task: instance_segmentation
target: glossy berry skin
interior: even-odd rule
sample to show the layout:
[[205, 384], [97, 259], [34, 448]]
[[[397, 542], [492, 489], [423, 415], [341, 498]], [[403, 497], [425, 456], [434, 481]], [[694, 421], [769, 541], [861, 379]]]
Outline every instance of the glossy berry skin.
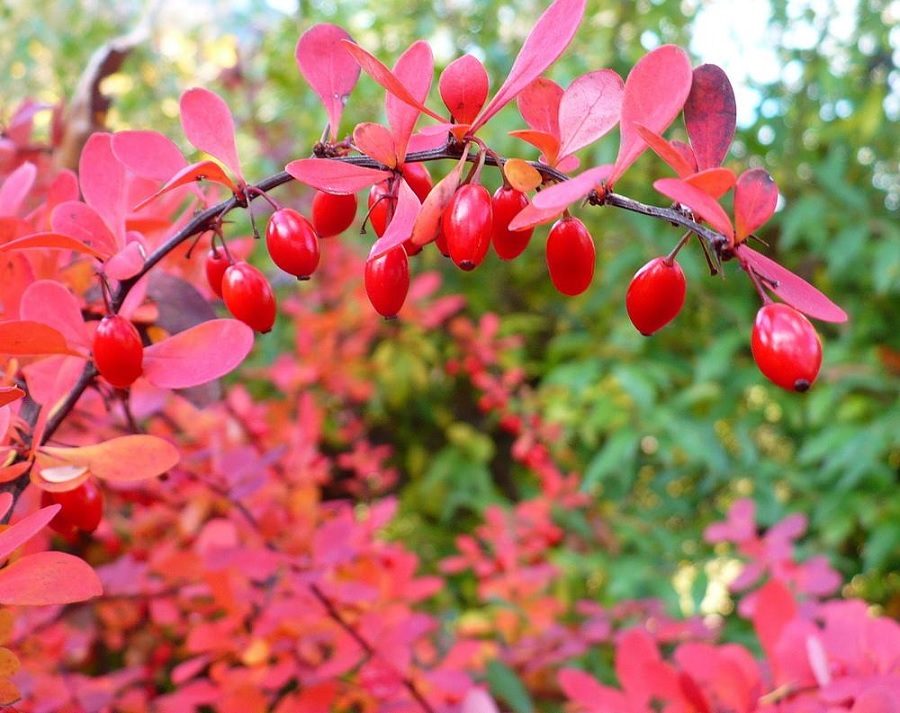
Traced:
[[218, 297], [222, 298], [222, 280], [225, 270], [229, 267], [231, 263], [224, 250], [220, 249], [211, 249], [206, 257], [205, 264], [205, 273], [208, 284], [210, 288]]
[[816, 330], [804, 315], [789, 305], [781, 303], [771, 303], [763, 306], [757, 313], [751, 337], [751, 348], [754, 359], [761, 372], [771, 381], [785, 390], [803, 392], [808, 390], [817, 377], [822, 362], [822, 347]]
[[406, 298], [410, 284], [410, 273], [407, 253], [402, 245], [393, 248], [377, 258], [366, 263], [364, 281], [367, 295], [371, 303], [377, 312], [388, 320], [396, 317]]
[[593, 279], [596, 257], [595, 245], [589, 231], [580, 219], [572, 217], [566, 217], [557, 221], [549, 231], [546, 247], [546, 260], [551, 280], [558, 291], [569, 296], [575, 296], [585, 291]]
[[490, 245], [493, 224], [492, 203], [491, 196], [485, 187], [479, 184], [464, 184], [457, 189], [444, 209], [441, 220], [441, 231], [445, 237], [450, 256], [454, 263], [463, 270], [471, 271], [484, 260]]
[[368, 222], [378, 237], [383, 235], [393, 213], [396, 201], [396, 197], [391, 197], [387, 181], [372, 186], [367, 197], [368, 215]]
[[66, 492], [54, 492], [42, 491], [41, 498], [41, 506], [45, 507], [55, 504], [61, 505], [61, 509], [49, 523], [50, 528], [63, 535], [70, 537], [76, 535], [79, 531], [90, 533], [96, 530], [102, 518], [103, 508], [103, 499], [102, 492], [96, 483], [89, 479], [74, 489]]
[[626, 310], [631, 321], [637, 330], [645, 336], [650, 336], [674, 319], [682, 309], [686, 293], [686, 280], [680, 265], [674, 260], [669, 261], [664, 257], [657, 257], [646, 264], [634, 275], [626, 294]]
[[403, 165], [401, 170], [404, 178], [410, 187], [418, 198], [420, 202], [424, 202], [433, 187], [433, 183], [430, 175], [424, 163], [420, 162], [416, 162]]
[[237, 319], [259, 332], [265, 333], [271, 330], [275, 320], [276, 310], [276, 303], [273, 291], [267, 279], [260, 270], [246, 262], [236, 262], [226, 270], [222, 284], [224, 302], [230, 313]]
[[128, 388], [142, 373], [143, 346], [140, 335], [131, 321], [117, 314], [109, 314], [101, 320], [94, 335], [92, 350], [96, 368], [104, 379], [117, 388]]
[[336, 236], [343, 232], [352, 225], [355, 219], [358, 202], [355, 194], [335, 194], [317, 190], [313, 198], [311, 210], [312, 225], [319, 237], [324, 238]]
[[492, 212], [493, 218], [492, 243], [499, 257], [504, 260], [511, 260], [519, 256], [527, 246], [533, 234], [533, 228], [516, 231], [509, 231], [509, 223], [528, 203], [527, 196], [522, 192], [507, 186], [500, 186], [492, 197]]
[[317, 233], [311, 222], [297, 211], [289, 208], [276, 210], [271, 216], [267, 225], [265, 239], [267, 249], [272, 260], [283, 271], [300, 279], [308, 279], [313, 273], [318, 265], [320, 256]]

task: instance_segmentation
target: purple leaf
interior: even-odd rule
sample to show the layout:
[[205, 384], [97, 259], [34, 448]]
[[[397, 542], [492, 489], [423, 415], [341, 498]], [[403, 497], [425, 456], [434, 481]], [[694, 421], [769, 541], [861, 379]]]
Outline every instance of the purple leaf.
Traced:
[[769, 173], [760, 167], [744, 171], [736, 181], [734, 197], [735, 231], [736, 242], [740, 242], [755, 231], [771, 218], [774, 213], [777, 204], [778, 192], [777, 186]]
[[736, 128], [736, 103], [732, 86], [725, 72], [718, 66], [711, 64], [704, 64], [694, 70], [690, 92], [684, 106], [684, 119], [688, 135], [700, 170], [720, 166], [730, 148]]
[[244, 183], [235, 142], [235, 127], [232, 113], [224, 100], [216, 94], [204, 88], [193, 88], [184, 92], [181, 97], [180, 106], [182, 127], [188, 141], [196, 148], [218, 159], [234, 173], [240, 183]]
[[317, 158], [294, 160], [286, 166], [286, 171], [296, 179], [301, 182], [322, 191], [341, 194], [354, 193], [389, 178], [392, 174], [388, 171], [359, 166], [339, 161]]
[[404, 242], [412, 236], [413, 227], [421, 207], [419, 200], [407, 182], [403, 180], [399, 184], [397, 205], [393, 216], [383, 235], [374, 243], [369, 255], [369, 260], [375, 259]]
[[674, 45], [663, 45], [644, 56], [632, 69], [625, 81], [620, 124], [621, 140], [614, 171], [608, 183], [613, 184], [647, 147], [637, 132], [635, 124], [639, 123], [660, 136], [680, 112], [689, 93], [692, 79], [690, 62], [685, 52]]
[[586, 0], [555, 0], [537, 21], [525, 41], [505, 81], [491, 101], [472, 125], [471, 132], [475, 132], [546, 70], [559, 57], [569, 44], [581, 21], [584, 13]]
[[624, 82], [614, 70], [604, 69], [585, 74], [573, 81], [562, 96], [559, 107], [559, 120], [561, 144], [560, 155], [566, 156], [590, 144], [604, 135], [620, 120]]
[[328, 116], [330, 137], [333, 142], [337, 139], [343, 108], [359, 77], [361, 67], [346, 50], [344, 41], [353, 42], [352, 37], [341, 27], [329, 24], [317, 24], [305, 32], [300, 38], [296, 47], [295, 58], [300, 72], [322, 101]]
[[[407, 89], [412, 97], [423, 104], [427, 97], [432, 81], [434, 61], [431, 49], [427, 42], [420, 40], [411, 45], [398, 59], [393, 70], [394, 75]], [[420, 113], [419, 109], [402, 101], [392, 94], [388, 93], [385, 99], [386, 112], [393, 137], [394, 151], [401, 162], [406, 156], [408, 143]]]
[[691, 209], [694, 213], [727, 238], [731, 239], [733, 234], [731, 222], [725, 211], [717, 201], [704, 191], [683, 180], [674, 178], [663, 178], [654, 182], [654, 188], [662, 194]]
[[752, 268], [755, 273], [764, 279], [765, 286], [780, 297], [785, 302], [801, 312], [813, 318], [828, 322], [841, 323], [847, 321], [848, 317], [847, 313], [809, 283], [773, 260], [753, 250], [745, 244], [741, 244], [735, 250], [741, 262]]

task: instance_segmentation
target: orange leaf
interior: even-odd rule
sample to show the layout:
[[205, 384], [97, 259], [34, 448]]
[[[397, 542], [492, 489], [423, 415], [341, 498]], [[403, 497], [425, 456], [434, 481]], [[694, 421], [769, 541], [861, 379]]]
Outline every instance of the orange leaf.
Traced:
[[0, 679], [0, 705], [9, 706], [22, 698], [21, 693], [15, 684], [8, 680]]
[[137, 212], [161, 195], [177, 187], [205, 180], [212, 181], [223, 185], [236, 194], [240, 193], [238, 187], [234, 182], [225, 172], [219, 164], [211, 160], [205, 160], [190, 165], [182, 169], [177, 173], [158, 191], [134, 206], [133, 210]]
[[173, 445], [161, 438], [149, 435], [130, 435], [112, 439], [99, 444], [74, 448], [43, 446], [40, 451], [72, 465], [85, 466], [97, 477], [117, 482], [132, 482], [158, 476], [176, 465], [180, 458], [178, 451]]
[[13, 652], [6, 648], [0, 647], [0, 677], [6, 677], [12, 675], [18, 671], [20, 667], [20, 662]]
[[4, 406], [17, 400], [24, 397], [25, 393], [23, 390], [15, 386], [0, 386], [0, 407]]
[[0, 353], [12, 356], [30, 356], [56, 354], [80, 355], [69, 347], [64, 336], [57, 330], [44, 324], [26, 320], [13, 320], [0, 323]]
[[527, 162], [521, 159], [512, 158], [505, 162], [503, 166], [503, 172], [506, 178], [515, 190], [526, 192], [536, 189], [542, 182], [542, 178], [540, 172]]
[[98, 250], [76, 238], [59, 232], [41, 232], [21, 237], [0, 245], [0, 251], [35, 249], [45, 250], [52, 249], [70, 250], [84, 253], [100, 259], [106, 258], [106, 253]]

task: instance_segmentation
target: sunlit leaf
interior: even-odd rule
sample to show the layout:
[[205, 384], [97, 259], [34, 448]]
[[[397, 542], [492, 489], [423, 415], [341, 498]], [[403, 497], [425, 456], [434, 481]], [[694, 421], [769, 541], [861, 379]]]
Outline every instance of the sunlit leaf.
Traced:
[[635, 122], [634, 127], [637, 133], [657, 155], [671, 167], [679, 177], [684, 178], [694, 173], [695, 169], [687, 160], [679, 150], [663, 137], [640, 124]]
[[19, 250], [53, 250], [57, 249], [70, 250], [86, 254], [99, 259], [105, 258], [109, 253], [97, 250], [72, 236], [57, 232], [41, 232], [22, 237], [0, 245], [0, 252]]
[[757, 275], [764, 278], [765, 286], [794, 308], [813, 318], [829, 322], [841, 323], [847, 321], [848, 317], [847, 313], [816, 288], [780, 264], [750, 248], [745, 244], [740, 244], [737, 249], [738, 257], [752, 268]]
[[161, 388], [187, 388], [208, 382], [228, 374], [242, 362], [252, 348], [254, 341], [253, 330], [242, 322], [230, 318], [206, 321], [144, 349], [143, 375], [151, 383]]
[[635, 64], [625, 81], [620, 124], [621, 140], [614, 170], [609, 181], [612, 185], [646, 148], [646, 144], [637, 132], [635, 125], [639, 123], [660, 136], [680, 112], [689, 93], [692, 79], [690, 60], [682, 49], [672, 45], [664, 45], [647, 54]]
[[507, 180], [511, 185], [515, 189], [522, 192], [529, 192], [541, 185], [543, 179], [539, 171], [527, 162], [521, 159], [513, 158], [506, 161], [503, 165], [503, 172]]
[[524, 88], [517, 98], [517, 106], [525, 122], [532, 130], [546, 133], [558, 138], [560, 134], [559, 117], [559, 107], [564, 91], [556, 82], [544, 77], [539, 77]]
[[392, 175], [390, 171], [354, 165], [347, 162], [316, 158], [294, 160], [285, 167], [286, 171], [300, 182], [326, 192], [343, 194], [354, 193], [367, 188], [388, 178]]
[[373, 260], [406, 241], [411, 237], [415, 221], [420, 209], [421, 205], [417, 197], [408, 183], [404, 180], [399, 182], [397, 205], [392, 218], [384, 233], [373, 245], [368, 259]]
[[41, 606], [82, 601], [102, 595], [102, 587], [99, 579], [93, 569], [84, 561], [70, 554], [59, 552], [40, 552], [23, 557], [0, 571], [0, 605]]
[[556, 164], [560, 149], [560, 143], [557, 137], [548, 133], [531, 130], [517, 130], [508, 132], [510, 135], [525, 141], [539, 149], [542, 153], [543, 160], [552, 167]]
[[78, 447], [41, 446], [40, 452], [68, 464], [78, 466], [86, 466], [95, 477], [117, 482], [132, 482], [158, 476], [176, 465], [180, 458], [178, 450], [169, 442], [156, 436], [140, 434], [117, 437], [97, 444]]
[[239, 193], [238, 187], [217, 162], [210, 160], [205, 160], [187, 166], [174, 175], [161, 189], [136, 205], [133, 210], [138, 211], [163, 194], [175, 188], [200, 181], [211, 181], [224, 185], [235, 194]]
[[125, 280], [135, 276], [143, 269], [146, 257], [146, 253], [140, 242], [132, 241], [114, 255], [109, 258], [104, 266], [104, 272], [108, 277], [118, 280]]
[[559, 107], [559, 120], [561, 144], [560, 155], [569, 155], [601, 138], [620, 120], [624, 82], [615, 71], [604, 69], [588, 73], [579, 77], [570, 84], [563, 95]]
[[740, 242], [753, 233], [770, 219], [775, 212], [778, 196], [778, 189], [773, 177], [763, 168], [754, 168], [743, 172], [738, 178], [735, 186], [734, 201], [735, 227], [735, 240]]
[[97, 211], [118, 241], [124, 239], [126, 203], [126, 174], [125, 169], [112, 150], [111, 134], [98, 132], [89, 137], [81, 153], [79, 161], [79, 179], [81, 189], [85, 202]]
[[23, 294], [20, 303], [20, 316], [25, 320], [42, 323], [58, 331], [66, 339], [68, 346], [90, 349], [90, 341], [81, 312], [81, 305], [72, 293], [61, 283], [54, 280], [38, 280], [28, 287]]
[[112, 150], [121, 163], [136, 175], [158, 181], [165, 181], [186, 166], [187, 162], [175, 143], [165, 135], [154, 131], [135, 131], [118, 132], [112, 135]]
[[56, 206], [51, 213], [51, 226], [53, 231], [71, 236], [85, 245], [104, 255], [110, 255], [119, 249], [119, 242], [99, 213], [93, 208], [85, 203], [78, 201], [67, 201]]
[[300, 72], [322, 101], [328, 117], [331, 141], [335, 141], [338, 135], [343, 110], [347, 100], [359, 77], [361, 67], [346, 50], [343, 41], [353, 42], [352, 37], [341, 27], [325, 23], [314, 25], [301, 36], [296, 46], [295, 57]]
[[684, 106], [684, 117], [686, 129], [700, 170], [719, 166], [727, 154], [734, 136], [736, 125], [736, 104], [733, 88], [725, 72], [718, 66], [711, 64], [705, 64], [694, 69], [691, 89]]
[[726, 194], [734, 186], [736, 179], [734, 172], [729, 169], [720, 167], [707, 169], [691, 175], [684, 178], [685, 182], [701, 190], [716, 199]]
[[58, 512], [62, 506], [54, 504], [37, 510], [9, 527], [0, 533], [0, 561], [6, 560], [13, 552], [43, 529]]
[[680, 179], [672, 178], [663, 178], [654, 182], [654, 188], [667, 197], [689, 208], [699, 217], [727, 238], [731, 240], [733, 232], [730, 219], [720, 204], [706, 192]]
[[235, 127], [232, 113], [224, 100], [216, 94], [204, 88], [197, 87], [187, 90], [182, 94], [180, 102], [180, 112], [182, 127], [187, 140], [198, 149], [218, 159], [233, 172], [242, 183], [243, 179], [235, 142]]
[[397, 164], [398, 158], [391, 131], [383, 125], [371, 122], [362, 122], [355, 127], [353, 134], [353, 143], [358, 150], [378, 162], [393, 169]]
[[[412, 97], [421, 103], [427, 98], [432, 81], [434, 62], [431, 47], [423, 40], [416, 41], [398, 58], [393, 71], [394, 75], [407, 89]], [[390, 93], [387, 93], [385, 100], [386, 112], [393, 137], [394, 150], [399, 162], [405, 158], [409, 141], [420, 113], [417, 108], [408, 104]]]
[[471, 124], [483, 107], [489, 90], [489, 79], [483, 64], [471, 54], [466, 54], [451, 62], [441, 73], [439, 81], [439, 89], [442, 100], [457, 124]]
[[527, 206], [510, 222], [509, 230], [519, 230], [549, 222], [565, 210], [570, 204], [585, 198], [603, 181], [609, 176], [612, 167], [608, 165], [601, 165], [587, 170], [572, 179], [550, 186], [537, 193], [532, 200], [531, 204]]
[[78, 356], [78, 352], [69, 347], [63, 334], [51, 327], [43, 323], [25, 320], [13, 320], [0, 323], [0, 353], [9, 356], [32, 356], [56, 354], [65, 354]]
[[585, 0], [554, 0], [534, 25], [522, 46], [505, 81], [474, 123], [470, 131], [475, 132], [546, 70], [566, 49], [581, 22], [585, 7]]

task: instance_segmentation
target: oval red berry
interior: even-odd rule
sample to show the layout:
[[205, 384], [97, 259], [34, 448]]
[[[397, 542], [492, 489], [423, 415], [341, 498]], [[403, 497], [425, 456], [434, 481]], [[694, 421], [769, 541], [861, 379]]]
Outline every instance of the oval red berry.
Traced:
[[761, 307], [756, 316], [751, 338], [751, 351], [760, 371], [772, 382], [786, 390], [802, 392], [808, 390], [817, 377], [822, 362], [822, 347], [816, 330], [806, 317], [791, 306], [781, 303], [771, 303]]
[[236, 262], [225, 271], [222, 285], [224, 302], [230, 313], [237, 319], [259, 332], [269, 332], [274, 324], [276, 312], [276, 302], [270, 283], [260, 270], [246, 262]]
[[317, 191], [313, 198], [311, 210], [312, 224], [318, 236], [324, 238], [336, 236], [348, 229], [354, 223], [358, 202], [355, 194], [334, 194], [321, 191]]
[[509, 231], [509, 222], [524, 208], [528, 205], [528, 198], [524, 193], [511, 187], [500, 186], [492, 197], [492, 242], [499, 257], [504, 260], [512, 260], [521, 254], [528, 245], [533, 234], [533, 228], [515, 231]]
[[308, 279], [318, 266], [320, 255], [317, 235], [312, 223], [296, 210], [285, 208], [274, 212], [268, 222], [266, 232], [266, 246], [272, 261], [282, 270], [301, 279]]
[[626, 310], [631, 321], [637, 330], [645, 336], [650, 336], [673, 320], [681, 310], [684, 304], [686, 293], [686, 280], [680, 265], [674, 260], [669, 261], [663, 257], [657, 257], [646, 264], [634, 275], [626, 294]]
[[406, 298], [410, 283], [410, 275], [407, 252], [402, 245], [395, 247], [376, 258], [366, 263], [364, 283], [367, 295], [375, 310], [384, 317], [389, 319], [396, 317]]
[[472, 270], [484, 260], [490, 244], [493, 220], [491, 196], [485, 187], [479, 184], [466, 184], [459, 187], [453, 195], [444, 210], [441, 221], [441, 229], [446, 241], [451, 259], [463, 270]]
[[206, 257], [205, 264], [205, 273], [208, 284], [210, 288], [218, 297], [222, 298], [222, 280], [225, 270], [230, 266], [231, 262], [223, 249], [214, 249], [210, 250]]
[[117, 314], [109, 314], [102, 319], [94, 335], [92, 352], [96, 368], [103, 378], [117, 388], [128, 388], [142, 373], [143, 347], [140, 335], [131, 321]]
[[595, 269], [596, 255], [595, 246], [590, 233], [582, 221], [573, 217], [568, 217], [559, 220], [553, 225], [548, 235], [546, 247], [546, 260], [551, 279], [557, 290], [563, 294], [573, 296], [580, 294], [586, 290], [592, 281]]

